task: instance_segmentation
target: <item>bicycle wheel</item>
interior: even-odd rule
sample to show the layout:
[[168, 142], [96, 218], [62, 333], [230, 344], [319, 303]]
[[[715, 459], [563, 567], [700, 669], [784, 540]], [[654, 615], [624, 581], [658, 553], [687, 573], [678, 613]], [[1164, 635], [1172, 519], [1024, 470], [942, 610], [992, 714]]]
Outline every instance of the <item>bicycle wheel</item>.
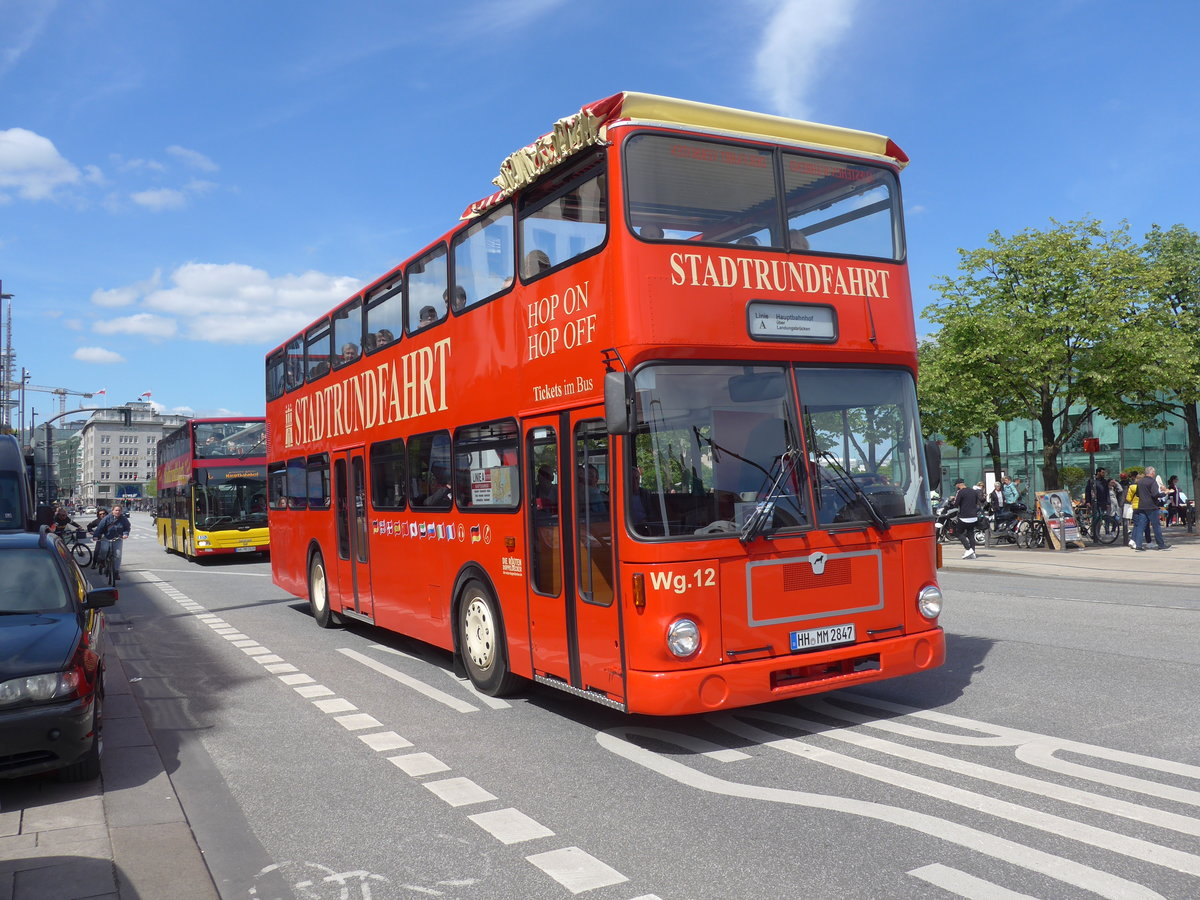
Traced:
[[86, 568], [91, 564], [92, 558], [92, 551], [88, 546], [80, 542], [76, 542], [71, 549], [72, 554], [77, 564], [82, 568]]
[[1048, 536], [1045, 524], [1041, 522], [1036, 522], [1031, 526], [1030, 537], [1030, 547], [1037, 549], [1043, 548], [1047, 542]]
[[1120, 537], [1121, 532], [1118, 520], [1113, 516], [1105, 515], [1102, 519], [1097, 530], [1096, 539], [1099, 543], [1107, 545], [1116, 542]]

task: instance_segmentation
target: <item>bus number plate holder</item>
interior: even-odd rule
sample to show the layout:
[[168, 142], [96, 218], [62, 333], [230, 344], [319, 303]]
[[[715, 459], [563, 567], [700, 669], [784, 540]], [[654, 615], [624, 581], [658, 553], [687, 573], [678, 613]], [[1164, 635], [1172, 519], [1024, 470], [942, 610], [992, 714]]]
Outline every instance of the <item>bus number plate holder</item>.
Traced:
[[856, 630], [853, 622], [800, 631], [790, 632], [790, 647], [793, 652], [808, 650], [840, 644], [852, 642], [856, 639]]

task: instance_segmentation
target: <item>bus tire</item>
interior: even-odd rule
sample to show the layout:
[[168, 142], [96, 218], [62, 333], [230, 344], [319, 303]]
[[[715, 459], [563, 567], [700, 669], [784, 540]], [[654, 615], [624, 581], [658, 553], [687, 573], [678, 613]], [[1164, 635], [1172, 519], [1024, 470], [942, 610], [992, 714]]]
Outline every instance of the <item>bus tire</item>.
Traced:
[[507, 660], [506, 640], [498, 603], [488, 588], [479, 581], [472, 578], [465, 584], [458, 610], [459, 646], [469, 679], [481, 693], [498, 697], [513, 693], [520, 684], [520, 678], [510, 671]]
[[333, 628], [341, 625], [341, 617], [332, 611], [330, 602], [327, 575], [321, 553], [317, 551], [312, 556], [309, 563], [308, 592], [311, 612], [316, 623], [323, 628]]

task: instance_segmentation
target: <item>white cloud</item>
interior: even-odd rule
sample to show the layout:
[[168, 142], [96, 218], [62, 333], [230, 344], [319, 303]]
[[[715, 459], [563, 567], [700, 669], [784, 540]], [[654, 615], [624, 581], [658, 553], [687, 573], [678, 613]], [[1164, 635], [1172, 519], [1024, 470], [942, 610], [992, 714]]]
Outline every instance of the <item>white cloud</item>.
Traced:
[[[51, 19], [57, 8], [57, 0], [43, 0], [39, 3], [9, 4], [5, 10], [6, 24], [6, 32], [3, 36], [4, 46], [0, 47], [0, 76], [4, 75], [17, 64], [25, 53], [33, 47]], [[26, 16], [27, 21], [17, 22], [22, 14]]]
[[117, 353], [100, 347], [80, 347], [74, 351], [73, 358], [79, 361], [102, 364], [112, 364], [125, 362], [124, 357]]
[[[242, 264], [189, 263], [177, 269], [167, 278], [170, 286], [146, 292], [141, 305], [160, 314], [151, 318], [166, 322], [168, 316], [180, 321], [179, 332], [189, 339], [213, 343], [236, 344], [276, 342], [299, 330], [319, 315], [354, 293], [363, 283], [347, 276], [334, 276], [312, 271], [297, 275], [272, 276], [263, 270]], [[125, 298], [141, 294], [144, 285], [158, 280], [158, 275], [139, 284], [97, 293], [113, 298]]]
[[6, 188], [15, 188], [20, 197], [31, 200], [48, 199], [59, 186], [79, 182], [80, 171], [61, 155], [49, 139], [23, 128], [12, 128], [0, 131], [0, 191]]
[[187, 199], [185, 194], [181, 191], [168, 188], [159, 188], [132, 193], [129, 198], [139, 205], [155, 211], [181, 208], [186, 205]]
[[82, 320], [73, 318], [64, 320], [62, 324], [67, 328], [74, 331], [82, 331], [84, 328], [84, 324]]
[[817, 81], [824, 72], [822, 66], [828, 51], [837, 45], [849, 32], [858, 0], [779, 0], [769, 17], [755, 59], [755, 82], [775, 113], [796, 118], [812, 117], [811, 95]]
[[173, 145], [167, 148], [167, 152], [178, 159], [187, 166], [207, 172], [215, 172], [220, 168], [210, 159], [200, 152], [177, 145]]
[[91, 302], [95, 305], [106, 307], [119, 307], [131, 305], [149, 292], [159, 287], [161, 280], [161, 273], [157, 270], [151, 278], [125, 286], [111, 289], [94, 291], [91, 297]]
[[125, 334], [138, 335], [156, 338], [172, 337], [177, 332], [177, 324], [174, 319], [166, 318], [147, 313], [139, 313], [133, 315], [94, 323], [93, 328], [96, 332], [103, 334]]

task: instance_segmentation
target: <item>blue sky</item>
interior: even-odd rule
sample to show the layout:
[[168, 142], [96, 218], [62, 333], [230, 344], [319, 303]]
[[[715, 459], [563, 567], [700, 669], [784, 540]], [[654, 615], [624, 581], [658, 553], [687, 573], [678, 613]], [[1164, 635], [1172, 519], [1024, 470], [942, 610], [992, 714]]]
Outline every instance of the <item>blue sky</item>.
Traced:
[[[1200, 4], [1189, 2], [886, 0], [763, 0], [674, 2], [554, 0], [454, 0], [448, 3], [209, 0], [0, 0], [0, 281], [14, 299], [14, 350], [36, 384], [106, 393], [112, 405], [149, 391], [160, 409], [200, 414], [261, 414], [264, 352], [453, 225], [464, 206], [488, 194], [501, 159], [586, 103], [622, 90], [645, 91], [853, 127], [890, 135], [913, 159], [903, 178], [912, 284], [918, 307], [930, 301], [929, 285], [958, 266], [957, 249], [982, 246], [988, 236], [1094, 214], [1112, 227], [1126, 219], [1138, 239], [1155, 223], [1200, 228], [1200, 192], [1186, 155], [1200, 145], [1196, 57]], [[43, 418], [57, 407], [54, 397], [31, 393], [27, 401]]]

